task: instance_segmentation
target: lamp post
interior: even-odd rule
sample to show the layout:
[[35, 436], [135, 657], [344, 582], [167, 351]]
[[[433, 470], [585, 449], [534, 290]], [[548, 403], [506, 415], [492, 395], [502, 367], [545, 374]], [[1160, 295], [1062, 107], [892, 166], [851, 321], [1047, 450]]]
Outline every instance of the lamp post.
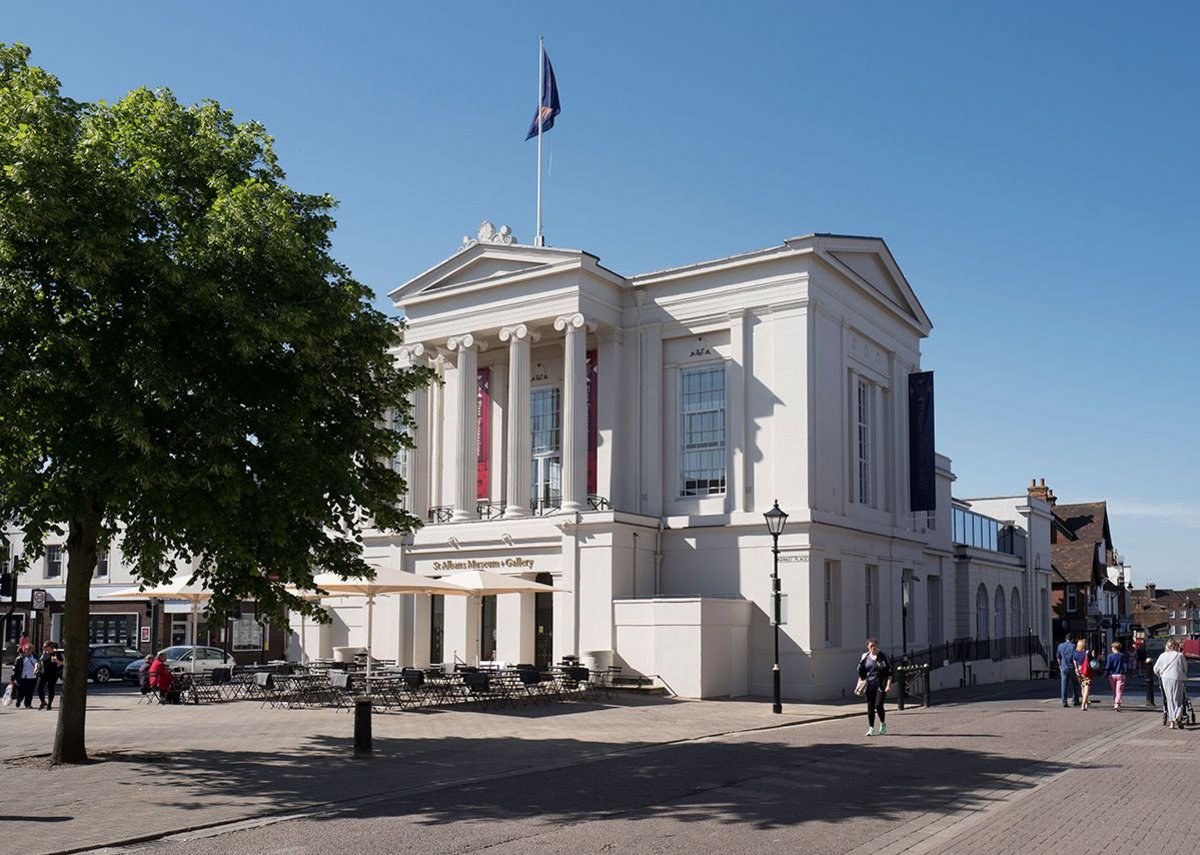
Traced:
[[774, 643], [773, 687], [773, 713], [778, 714], [782, 713], [781, 692], [781, 672], [779, 662], [779, 626], [781, 618], [781, 598], [779, 572], [779, 537], [784, 528], [788, 514], [781, 510], [776, 498], [772, 509], [764, 514], [767, 527], [773, 539], [773, 561], [772, 580]]

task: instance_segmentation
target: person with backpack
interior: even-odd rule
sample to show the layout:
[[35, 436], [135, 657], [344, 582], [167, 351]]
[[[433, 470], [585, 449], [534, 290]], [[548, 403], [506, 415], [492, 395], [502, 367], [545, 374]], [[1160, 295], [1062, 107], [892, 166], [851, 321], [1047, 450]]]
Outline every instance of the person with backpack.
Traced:
[[892, 685], [892, 667], [889, 657], [878, 649], [878, 640], [872, 637], [867, 640], [867, 650], [863, 655], [858, 665], [858, 682], [855, 693], [865, 694], [869, 727], [865, 736], [873, 736], [876, 713], [879, 719], [879, 735], [887, 735], [885, 719], [884, 703]]
[[1075, 659], [1076, 641], [1074, 633], [1067, 633], [1065, 641], [1055, 649], [1060, 671], [1060, 698], [1064, 708], [1068, 707], [1068, 689], [1072, 697], [1074, 706], [1080, 706], [1080, 687], [1078, 679]]

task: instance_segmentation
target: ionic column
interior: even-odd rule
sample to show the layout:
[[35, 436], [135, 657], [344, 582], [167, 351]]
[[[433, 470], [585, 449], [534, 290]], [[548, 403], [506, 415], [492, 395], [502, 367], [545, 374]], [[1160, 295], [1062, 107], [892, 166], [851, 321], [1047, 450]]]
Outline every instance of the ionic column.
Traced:
[[429, 393], [429, 480], [427, 508], [441, 506], [443, 502], [445, 475], [444, 468], [444, 413], [444, 384], [446, 360], [443, 355], [437, 354], [431, 358], [431, 366], [435, 372], [435, 380], [430, 384]]
[[586, 509], [587, 465], [587, 413], [586, 340], [587, 332], [595, 327], [581, 313], [556, 318], [555, 329], [565, 333], [564, 386], [562, 402], [562, 452], [563, 460], [561, 508], [563, 512], [578, 512]]
[[486, 344], [469, 334], [448, 339], [447, 348], [458, 354], [456, 370], [457, 385], [458, 421], [456, 427], [456, 446], [454, 452], [458, 458], [457, 476], [454, 488], [454, 509], [451, 522], [469, 521], [476, 518], [477, 489], [476, 484], [476, 465], [478, 457], [477, 386], [477, 354], [486, 348]]
[[536, 331], [530, 330], [525, 323], [500, 329], [500, 340], [509, 343], [509, 355], [506, 465], [507, 473], [505, 518], [517, 518], [530, 515], [531, 455], [530, 398], [530, 359], [531, 343], [540, 337]]
[[[428, 507], [428, 490], [426, 484], [428, 466], [426, 460], [429, 450], [431, 429], [430, 425], [429, 388], [421, 388], [409, 394], [413, 424], [412, 435], [414, 447], [407, 456], [407, 509], [416, 516], [422, 519]], [[409, 366], [426, 364], [426, 350], [423, 344], [403, 345], [399, 350], [401, 364]]]

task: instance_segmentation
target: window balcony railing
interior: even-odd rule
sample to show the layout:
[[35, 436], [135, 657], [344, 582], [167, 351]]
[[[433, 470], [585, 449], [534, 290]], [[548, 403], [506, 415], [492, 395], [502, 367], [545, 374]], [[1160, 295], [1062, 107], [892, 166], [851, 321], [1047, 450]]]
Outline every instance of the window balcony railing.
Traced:
[[[502, 517], [507, 505], [506, 501], [478, 500], [475, 509], [476, 518], [483, 520], [493, 520]], [[536, 516], [550, 516], [561, 510], [561, 496], [551, 495], [541, 499], [536, 499], [530, 502], [530, 512]], [[427, 511], [426, 518], [428, 523], [432, 525], [451, 523], [455, 510], [453, 506], [432, 506]], [[605, 511], [612, 510], [612, 505], [607, 497], [589, 493], [586, 499], [586, 508], [588, 512]]]

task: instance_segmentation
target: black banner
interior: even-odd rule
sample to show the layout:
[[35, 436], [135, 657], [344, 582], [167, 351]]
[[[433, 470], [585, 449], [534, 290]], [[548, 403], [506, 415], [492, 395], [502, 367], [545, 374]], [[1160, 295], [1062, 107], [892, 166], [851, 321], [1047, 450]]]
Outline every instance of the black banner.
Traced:
[[933, 372], [911, 373], [908, 377], [910, 481], [910, 510], [915, 511], [936, 510], [936, 494]]

